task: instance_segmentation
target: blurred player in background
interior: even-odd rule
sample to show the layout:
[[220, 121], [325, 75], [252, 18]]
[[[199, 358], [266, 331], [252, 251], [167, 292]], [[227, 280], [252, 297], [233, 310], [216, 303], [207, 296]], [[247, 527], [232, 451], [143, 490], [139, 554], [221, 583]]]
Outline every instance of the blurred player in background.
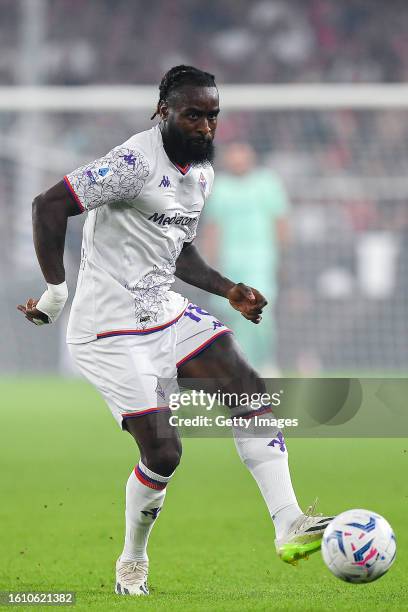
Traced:
[[227, 146], [223, 158], [224, 171], [218, 174], [211, 196], [205, 210], [206, 225], [204, 243], [205, 254], [211, 264], [218, 265], [229, 278], [241, 278], [243, 283], [250, 283], [258, 288], [268, 299], [268, 307], [262, 314], [262, 326], [255, 328], [248, 326], [243, 318], [229, 309], [219, 300], [214, 299], [214, 304], [220, 311], [221, 318], [233, 328], [249, 360], [264, 376], [268, 376], [276, 365], [276, 328], [273, 308], [277, 292], [277, 280], [279, 257], [279, 248], [286, 243], [288, 235], [287, 215], [289, 211], [288, 199], [281, 181], [267, 169], [258, 166], [256, 153], [249, 144], [236, 142]]
[[[33, 205], [34, 242], [38, 259], [48, 287], [39, 300], [30, 299], [18, 307], [32, 323], [39, 324], [55, 322], [63, 309], [68, 295], [63, 262], [65, 236], [68, 218], [86, 211], [79, 276], [67, 331], [67, 340], [72, 355], [80, 370], [102, 394], [121, 428], [133, 436], [140, 449], [140, 460], [129, 477], [126, 488], [126, 532], [123, 552], [117, 561], [115, 590], [118, 594], [147, 595], [148, 556], [147, 543], [152, 528], [163, 506], [167, 486], [180, 460], [181, 444], [177, 429], [169, 424], [169, 395], [177, 378], [212, 379], [221, 392], [265, 392], [265, 386], [240, 352], [228, 328], [214, 317], [171, 290], [175, 275], [188, 283], [224, 298], [250, 322], [259, 323], [266, 300], [255, 288], [227, 279], [204, 262], [193, 243], [200, 214], [211, 191], [213, 180], [213, 144], [219, 110], [218, 92], [213, 75], [189, 66], [176, 66], [163, 76], [156, 113], [161, 122], [151, 129], [133, 136], [101, 158], [70, 173], [63, 180], [35, 199]], [[286, 445], [281, 432], [273, 426], [261, 437], [237, 424], [233, 429], [237, 452], [256, 480], [270, 512], [276, 531], [276, 550], [283, 560], [293, 562], [318, 549], [324, 529], [331, 518], [303, 514], [298, 505], [290, 478]], [[271, 405], [255, 406], [230, 405], [234, 415], [253, 421], [255, 415], [271, 412]]]

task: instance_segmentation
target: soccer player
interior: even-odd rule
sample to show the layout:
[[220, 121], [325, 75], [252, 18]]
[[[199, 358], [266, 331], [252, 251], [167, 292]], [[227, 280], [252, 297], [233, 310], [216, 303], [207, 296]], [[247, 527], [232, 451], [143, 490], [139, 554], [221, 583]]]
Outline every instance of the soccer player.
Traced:
[[[103, 157], [70, 173], [33, 201], [33, 231], [37, 257], [48, 287], [39, 300], [31, 299], [17, 307], [35, 324], [54, 323], [63, 309], [68, 294], [63, 263], [64, 244], [68, 217], [88, 212], [84, 226], [81, 264], [67, 331], [67, 341], [72, 355], [81, 372], [101, 392], [119, 425], [133, 436], [140, 450], [140, 460], [130, 475], [126, 487], [126, 526], [124, 548], [116, 564], [115, 591], [120, 594], [147, 595], [148, 556], [146, 551], [149, 534], [163, 506], [167, 487], [180, 460], [181, 446], [178, 431], [169, 424], [168, 396], [176, 377], [210, 380], [221, 385], [220, 392], [232, 392], [244, 383], [247, 394], [265, 390], [263, 382], [245, 360], [228, 329], [212, 316], [171, 290], [175, 275], [186, 282], [223, 297], [250, 322], [258, 324], [267, 301], [256, 289], [227, 279], [204, 262], [193, 243], [200, 214], [213, 185], [213, 144], [219, 110], [218, 92], [213, 75], [190, 66], [175, 66], [161, 80], [159, 101], [153, 117], [160, 116], [159, 125], [135, 135]], [[318, 549], [324, 529], [331, 518], [300, 511], [291, 483], [286, 446], [281, 432], [273, 428], [261, 437], [251, 432], [244, 434], [238, 425], [233, 430], [238, 453], [258, 484], [274, 523], [277, 552], [285, 562], [293, 562]], [[254, 406], [231, 406], [235, 413], [248, 419], [271, 410], [269, 405], [257, 411]], [[247, 249], [256, 237], [249, 235]]]
[[[210, 303], [218, 304], [224, 321], [231, 325], [247, 358], [266, 377], [272, 376], [271, 370], [276, 367], [276, 324], [273, 304], [277, 296], [280, 252], [287, 240], [289, 203], [282, 182], [269, 169], [260, 167], [254, 150], [248, 143], [232, 142], [226, 147], [223, 155], [224, 171], [218, 174], [211, 196], [205, 210], [207, 224], [205, 228], [204, 237], [210, 262], [219, 264], [224, 273], [230, 278], [240, 278], [242, 282], [254, 285], [268, 297], [268, 307], [262, 314], [262, 325], [255, 329], [239, 313], [234, 311], [216, 297], [210, 299]], [[251, 247], [244, 258], [240, 256], [243, 243], [247, 242], [247, 236], [256, 236], [256, 240], [251, 240]]]

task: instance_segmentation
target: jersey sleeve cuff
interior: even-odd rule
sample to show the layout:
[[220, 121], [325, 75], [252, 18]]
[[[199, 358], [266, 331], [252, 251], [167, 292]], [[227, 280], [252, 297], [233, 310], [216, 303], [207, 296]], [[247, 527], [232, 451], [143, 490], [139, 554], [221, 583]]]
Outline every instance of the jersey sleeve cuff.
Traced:
[[68, 176], [64, 176], [63, 180], [66, 188], [68, 192], [71, 196], [79, 208], [81, 212], [85, 212], [85, 208], [82, 204], [79, 198], [75, 192], [68, 178]]

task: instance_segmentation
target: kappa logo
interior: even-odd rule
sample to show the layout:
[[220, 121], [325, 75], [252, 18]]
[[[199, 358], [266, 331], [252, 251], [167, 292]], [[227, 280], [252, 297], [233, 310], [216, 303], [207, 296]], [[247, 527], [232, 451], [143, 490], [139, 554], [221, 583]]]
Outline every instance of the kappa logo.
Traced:
[[133, 167], [133, 170], [135, 170], [136, 162], [136, 158], [134, 154], [130, 153], [122, 156], [121, 156], [128, 165]]
[[164, 187], [166, 188], [171, 187], [171, 184], [169, 179], [168, 176], [163, 175], [163, 177], [158, 187]]

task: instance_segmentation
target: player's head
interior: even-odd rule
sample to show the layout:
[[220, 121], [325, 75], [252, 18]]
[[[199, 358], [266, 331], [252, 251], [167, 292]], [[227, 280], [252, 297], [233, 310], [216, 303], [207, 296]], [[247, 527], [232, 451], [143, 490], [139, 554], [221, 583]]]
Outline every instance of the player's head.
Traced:
[[200, 163], [211, 162], [214, 156], [214, 148], [213, 141], [215, 134], [219, 109], [218, 92], [213, 75], [191, 66], [180, 65], [172, 68], [164, 76], [159, 87], [160, 94], [158, 104], [152, 119], [158, 114], [162, 121], [162, 131], [166, 152], [172, 160], [181, 163]]
[[256, 155], [254, 150], [249, 143], [241, 142], [233, 142], [228, 145], [224, 151], [223, 160], [225, 168], [231, 173], [237, 175], [243, 175], [251, 171], [256, 164]]

